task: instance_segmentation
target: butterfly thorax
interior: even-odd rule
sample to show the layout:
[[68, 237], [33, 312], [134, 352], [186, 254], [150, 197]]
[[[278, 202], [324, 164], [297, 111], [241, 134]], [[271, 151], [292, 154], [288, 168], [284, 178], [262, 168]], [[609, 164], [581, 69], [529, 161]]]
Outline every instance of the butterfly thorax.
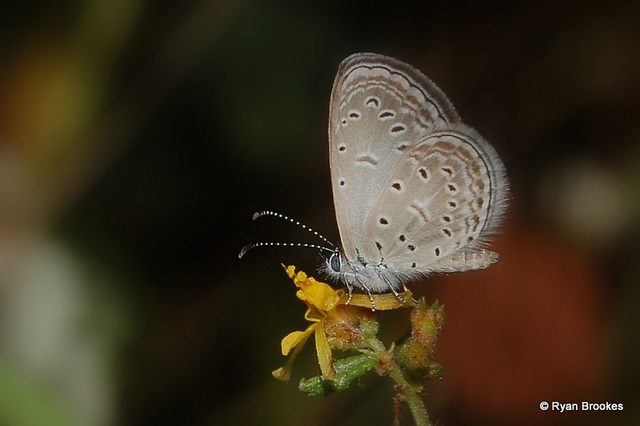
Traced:
[[336, 249], [321, 268], [321, 271], [325, 273], [334, 280], [339, 281], [345, 284], [351, 293], [353, 288], [358, 288], [369, 293], [386, 293], [392, 291], [400, 291], [404, 289], [403, 283], [415, 278], [421, 274], [417, 271], [413, 270], [404, 270], [390, 269], [389, 266], [382, 262], [369, 262], [360, 256], [354, 261], [347, 258], [341, 249]]

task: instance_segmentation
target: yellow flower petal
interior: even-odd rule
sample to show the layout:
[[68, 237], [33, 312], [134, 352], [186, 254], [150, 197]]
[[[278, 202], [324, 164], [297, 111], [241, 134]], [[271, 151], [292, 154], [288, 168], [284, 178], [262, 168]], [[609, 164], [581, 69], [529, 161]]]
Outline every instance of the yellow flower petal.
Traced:
[[[375, 304], [375, 310], [392, 310], [407, 307], [416, 306], [412, 298], [412, 294], [409, 290], [400, 294], [405, 300], [405, 302], [400, 301], [393, 293], [373, 294], [372, 296]], [[358, 306], [360, 307], [371, 308], [371, 300], [367, 294], [359, 294], [353, 294], [353, 295], [349, 305]]]
[[301, 271], [300, 271], [295, 275], [294, 280], [297, 286], [299, 282], [301, 284], [307, 281], [307, 275], [305, 272]]
[[317, 324], [313, 324], [304, 331], [295, 331], [290, 333], [284, 337], [281, 343], [281, 348], [283, 356], [287, 356], [293, 348], [299, 345], [303, 345], [306, 341], [306, 340], [314, 330]]
[[298, 345], [294, 347], [293, 351], [287, 360], [284, 366], [277, 369], [272, 372], [272, 374], [276, 379], [284, 381], [288, 381], [291, 375], [292, 366], [298, 355], [303, 347], [303, 345]]
[[272, 374], [276, 379], [283, 381], [288, 381], [290, 377], [291, 371], [290, 365], [289, 368], [281, 367], [273, 371]]
[[318, 362], [322, 373], [322, 378], [326, 380], [332, 379], [336, 379], [337, 375], [333, 365], [333, 359], [331, 350], [324, 329], [324, 324], [320, 322], [321, 326], [316, 329], [315, 337], [316, 349], [318, 358]]
[[314, 306], [307, 303], [308, 307], [307, 311], [305, 313], [304, 318], [309, 321], [312, 322], [316, 322], [316, 323], [323, 320], [326, 316], [326, 312], [324, 312], [320, 310]]
[[339, 304], [345, 291], [337, 291], [325, 283], [315, 282], [302, 290], [305, 298], [304, 300], [321, 310], [326, 311], [333, 309]]
[[295, 267], [291, 265], [285, 268], [287, 273], [294, 281], [299, 290], [296, 294], [298, 298], [323, 311], [327, 311], [335, 308], [338, 304], [346, 302], [346, 296], [344, 290], [336, 290], [327, 284], [316, 280], [312, 277], [308, 277], [307, 274], [302, 271], [295, 273]]
[[293, 279], [295, 275], [295, 266], [293, 265], [291, 265], [284, 267], [284, 265], [283, 266], [285, 269], [286, 272], [291, 279]]
[[272, 374], [278, 380], [288, 381], [290, 377], [293, 363], [304, 346], [308, 338], [317, 327], [319, 323], [313, 323], [303, 332], [299, 331], [295, 331], [286, 336], [281, 343], [283, 356], [292, 352], [284, 366], [273, 371]]

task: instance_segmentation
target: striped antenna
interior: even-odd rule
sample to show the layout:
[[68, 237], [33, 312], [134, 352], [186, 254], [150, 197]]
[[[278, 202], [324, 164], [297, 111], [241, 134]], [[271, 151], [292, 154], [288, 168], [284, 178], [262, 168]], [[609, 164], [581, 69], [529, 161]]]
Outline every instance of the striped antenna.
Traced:
[[252, 220], [255, 220], [263, 216], [273, 216], [290, 222], [314, 234], [314, 235], [322, 240], [333, 248], [336, 248], [335, 244], [334, 244], [318, 232], [314, 230], [306, 225], [298, 221], [287, 216], [276, 212], [270, 211], [260, 211], [253, 214]]
[[331, 249], [323, 246], [319, 246], [314, 244], [301, 243], [281, 242], [260, 242], [258, 243], [254, 243], [248, 244], [243, 247], [238, 257], [241, 258], [250, 250], [257, 247], [273, 246], [286, 247], [300, 247], [313, 248], [326, 251], [334, 253], [335, 249]]
[[254, 213], [252, 220], [255, 220], [263, 216], [273, 216], [290, 222], [312, 233], [326, 243], [332, 247], [330, 248], [314, 244], [302, 243], [280, 242], [261, 242], [248, 244], [242, 248], [238, 257], [241, 258], [250, 250], [257, 247], [271, 246], [290, 247], [304, 247], [318, 249], [322, 251], [335, 252], [337, 248], [334, 244], [322, 235], [308, 226], [285, 215], [271, 211], [261, 211]]

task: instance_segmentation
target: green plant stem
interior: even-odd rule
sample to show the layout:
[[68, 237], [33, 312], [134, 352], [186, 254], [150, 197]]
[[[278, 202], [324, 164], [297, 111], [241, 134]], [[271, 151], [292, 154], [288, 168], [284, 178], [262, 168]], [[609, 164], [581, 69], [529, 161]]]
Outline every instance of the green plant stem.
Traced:
[[431, 425], [425, 405], [420, 393], [422, 386], [412, 384], [394, 361], [392, 366], [389, 372], [389, 376], [399, 385], [401, 389], [400, 396], [408, 405], [414, 419], [416, 426], [429, 426]]
[[366, 342], [368, 347], [373, 351], [373, 356], [379, 361], [379, 373], [388, 375], [396, 382], [397, 386], [400, 390], [398, 395], [400, 399], [405, 401], [408, 405], [416, 426], [431, 426], [425, 404], [421, 396], [422, 385], [416, 383], [408, 378], [394, 359], [392, 349], [387, 351], [383, 343], [374, 336], [367, 336]]

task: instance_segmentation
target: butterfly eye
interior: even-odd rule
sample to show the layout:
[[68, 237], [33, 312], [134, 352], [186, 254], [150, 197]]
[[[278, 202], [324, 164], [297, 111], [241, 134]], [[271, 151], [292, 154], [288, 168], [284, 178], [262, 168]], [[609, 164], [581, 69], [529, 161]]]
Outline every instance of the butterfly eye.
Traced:
[[341, 252], [335, 251], [330, 257], [328, 261], [330, 268], [335, 272], [340, 272], [342, 268], [342, 261], [340, 253]]

